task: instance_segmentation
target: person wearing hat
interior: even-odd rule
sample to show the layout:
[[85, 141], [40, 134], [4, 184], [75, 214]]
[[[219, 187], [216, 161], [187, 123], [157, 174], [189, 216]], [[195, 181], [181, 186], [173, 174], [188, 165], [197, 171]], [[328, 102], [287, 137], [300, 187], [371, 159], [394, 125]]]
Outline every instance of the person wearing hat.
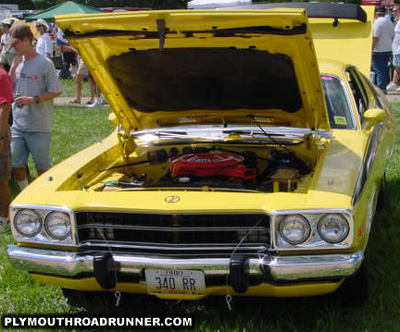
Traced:
[[394, 37], [394, 27], [392, 23], [387, 19], [385, 17], [386, 10], [385, 7], [376, 7], [374, 27], [373, 28], [373, 54], [372, 61], [373, 69], [376, 75], [376, 84], [380, 89], [386, 93], [386, 87], [388, 83], [389, 79], [388, 70], [387, 68], [390, 57], [392, 54], [392, 41]]
[[3, 34], [1, 35], [0, 50], [1, 51], [0, 58], [0, 62], [3, 67], [8, 71], [12, 62], [13, 58], [15, 54], [15, 50], [13, 48], [9, 49], [6, 53], [5, 48], [5, 46], [6, 42], [9, 37], [9, 31], [11, 27], [16, 20], [12, 17], [11, 17], [4, 19], [1, 23], [1, 27]]
[[11, 129], [12, 141], [11, 140], [12, 172], [21, 190], [25, 188], [28, 184], [25, 168], [29, 154], [32, 155], [38, 176], [51, 167], [50, 150], [50, 134], [52, 126], [53, 110], [53, 99], [59, 96], [62, 90], [53, 62], [48, 58], [37, 53], [33, 45], [33, 34], [28, 25], [24, 24], [13, 25], [10, 31], [10, 36], [6, 43], [7, 47], [14, 47], [17, 52], [10, 70], [10, 75], [14, 85], [14, 91], [15, 101], [12, 106], [13, 122]]
[[53, 53], [53, 47], [52, 42], [50, 36], [48, 32], [49, 31], [49, 27], [48, 23], [44, 20], [42, 19], [38, 19], [34, 24], [37, 31], [39, 32], [40, 36], [37, 42], [36, 47], [36, 52], [40, 54], [49, 58], [51, 58]]

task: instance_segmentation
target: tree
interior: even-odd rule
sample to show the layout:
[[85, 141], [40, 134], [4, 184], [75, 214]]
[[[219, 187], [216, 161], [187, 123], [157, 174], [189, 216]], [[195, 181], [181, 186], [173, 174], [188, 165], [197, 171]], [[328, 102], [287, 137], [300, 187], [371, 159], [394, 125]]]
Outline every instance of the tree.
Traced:
[[33, 9], [34, 7], [33, 1], [29, 0], [0, 0], [0, 4], [17, 4], [19, 9]]
[[137, 7], [141, 8], [162, 9], [186, 8], [188, 0], [80, 0], [79, 2], [90, 5], [96, 7]]
[[35, 9], [39, 10], [43, 10], [51, 7], [64, 2], [66, 1], [58, 0], [36, 0], [34, 1]]

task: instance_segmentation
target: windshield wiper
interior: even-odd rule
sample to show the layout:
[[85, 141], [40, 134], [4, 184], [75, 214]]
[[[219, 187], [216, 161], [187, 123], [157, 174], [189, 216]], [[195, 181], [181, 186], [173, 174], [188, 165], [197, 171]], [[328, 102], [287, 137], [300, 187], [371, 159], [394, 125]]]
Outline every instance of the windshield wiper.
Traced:
[[180, 136], [186, 136], [189, 134], [185, 131], [175, 131], [177, 130], [172, 131], [168, 131], [162, 130], [163, 131], [155, 130], [157, 131], [144, 132], [140, 132], [132, 133], [131, 136], [139, 138], [144, 135], [152, 135], [160, 137], [163, 137], [168, 136], [166, 137], [173, 136], [171, 137]]
[[[258, 130], [240, 130], [230, 129], [226, 130], [226, 129], [222, 131], [224, 134], [232, 134], [245, 135], [252, 136], [259, 135], [266, 136], [266, 132]], [[279, 133], [274, 133], [268, 132], [268, 136], [281, 137], [283, 137], [287, 135]]]

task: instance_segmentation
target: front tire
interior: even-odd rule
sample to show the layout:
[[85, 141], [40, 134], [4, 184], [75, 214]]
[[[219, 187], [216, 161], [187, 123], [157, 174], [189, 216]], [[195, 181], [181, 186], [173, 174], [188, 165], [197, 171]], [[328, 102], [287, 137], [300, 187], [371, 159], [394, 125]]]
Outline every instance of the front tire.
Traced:
[[385, 199], [386, 193], [385, 195], [386, 189], [386, 185], [387, 187], [386, 180], [386, 173], [384, 173], [381, 181], [381, 185], [379, 191], [377, 202], [377, 209], [378, 211], [382, 211], [384, 210], [386, 205]]
[[116, 301], [113, 295], [115, 293], [81, 291], [77, 290], [65, 289], [63, 287], [62, 292], [67, 301], [72, 307], [79, 308], [83, 308], [88, 311], [95, 313], [99, 313], [102, 312], [106, 313], [113, 309]]
[[345, 280], [336, 293], [339, 299], [345, 303], [343, 304], [354, 305], [362, 305], [368, 298], [369, 281], [368, 274], [368, 270], [367, 265], [365, 259], [361, 266], [355, 275]]

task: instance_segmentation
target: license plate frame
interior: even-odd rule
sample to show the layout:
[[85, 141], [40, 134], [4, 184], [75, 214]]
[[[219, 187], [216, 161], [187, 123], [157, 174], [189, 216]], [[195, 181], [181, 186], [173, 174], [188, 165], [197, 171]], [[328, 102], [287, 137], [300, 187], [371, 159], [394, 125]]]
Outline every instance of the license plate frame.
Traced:
[[148, 294], [161, 295], [165, 294], [170, 295], [204, 295], [205, 291], [205, 277], [203, 271], [195, 270], [165, 269], [145, 269], [145, 277]]

